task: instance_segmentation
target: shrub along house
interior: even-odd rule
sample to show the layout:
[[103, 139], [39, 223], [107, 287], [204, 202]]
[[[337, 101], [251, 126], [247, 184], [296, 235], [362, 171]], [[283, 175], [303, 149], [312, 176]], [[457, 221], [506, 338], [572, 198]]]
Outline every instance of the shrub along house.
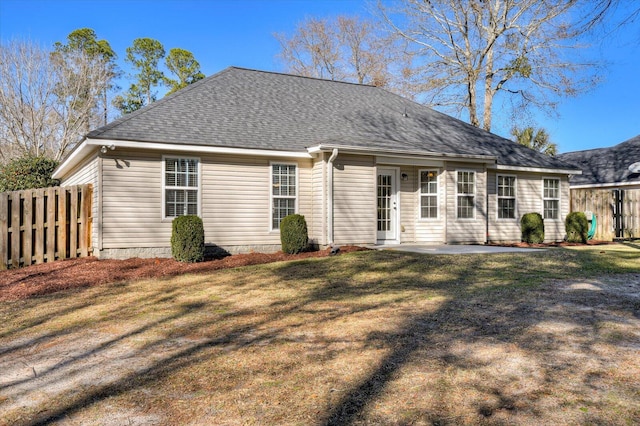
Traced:
[[540, 212], [545, 218], [546, 240], [561, 240], [564, 236], [563, 220], [569, 210], [569, 175], [579, 173], [579, 169], [376, 87], [231, 67], [89, 133], [54, 173], [64, 185], [93, 183], [93, 254], [106, 257], [170, 255], [171, 220], [179, 215], [196, 214], [204, 221], [206, 243], [222, 247], [231, 252], [279, 250], [279, 223], [287, 215], [296, 212], [306, 217], [311, 242], [321, 247], [333, 244], [473, 243], [520, 240], [519, 220], [525, 212]]

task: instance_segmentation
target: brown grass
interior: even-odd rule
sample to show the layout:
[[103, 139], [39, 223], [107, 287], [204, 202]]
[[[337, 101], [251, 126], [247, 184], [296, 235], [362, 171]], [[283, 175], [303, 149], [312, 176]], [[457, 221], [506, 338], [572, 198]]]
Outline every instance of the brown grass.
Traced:
[[321, 259], [309, 259], [155, 279], [120, 282], [2, 303], [0, 318], [0, 424], [293, 424], [637, 424], [640, 420], [640, 364], [640, 250], [632, 247], [609, 246], [579, 249], [556, 249], [534, 254], [440, 256], [387, 252], [362, 252]]

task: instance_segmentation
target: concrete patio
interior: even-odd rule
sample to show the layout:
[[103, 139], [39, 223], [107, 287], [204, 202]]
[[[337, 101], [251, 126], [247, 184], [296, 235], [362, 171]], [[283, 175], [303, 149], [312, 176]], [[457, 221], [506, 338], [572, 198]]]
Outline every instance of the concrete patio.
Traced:
[[498, 246], [482, 245], [445, 245], [447, 244], [431, 245], [401, 244], [387, 244], [383, 245], [369, 245], [364, 247], [376, 250], [391, 250], [418, 253], [431, 254], [482, 254], [505, 253], [512, 253], [535, 252], [545, 250], [545, 248], [525, 248]]

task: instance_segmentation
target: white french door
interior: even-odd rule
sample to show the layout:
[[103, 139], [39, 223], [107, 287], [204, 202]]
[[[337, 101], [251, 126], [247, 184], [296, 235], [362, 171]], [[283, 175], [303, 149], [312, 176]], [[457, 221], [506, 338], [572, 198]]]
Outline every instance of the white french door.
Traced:
[[398, 170], [391, 168], [379, 168], [377, 172], [377, 238], [379, 242], [397, 242], [398, 232], [398, 202], [397, 179]]

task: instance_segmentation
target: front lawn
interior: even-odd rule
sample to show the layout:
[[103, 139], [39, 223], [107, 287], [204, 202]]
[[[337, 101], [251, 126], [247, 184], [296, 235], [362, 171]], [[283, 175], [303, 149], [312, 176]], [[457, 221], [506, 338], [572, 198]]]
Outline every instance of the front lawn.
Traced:
[[93, 286], [2, 303], [0, 307], [0, 424], [207, 424], [225, 425], [248, 424], [532, 424], [640, 424], [640, 250], [633, 246], [613, 245], [566, 249], [553, 249], [538, 253], [450, 256], [370, 251], [350, 253], [328, 258], [317, 258]]

